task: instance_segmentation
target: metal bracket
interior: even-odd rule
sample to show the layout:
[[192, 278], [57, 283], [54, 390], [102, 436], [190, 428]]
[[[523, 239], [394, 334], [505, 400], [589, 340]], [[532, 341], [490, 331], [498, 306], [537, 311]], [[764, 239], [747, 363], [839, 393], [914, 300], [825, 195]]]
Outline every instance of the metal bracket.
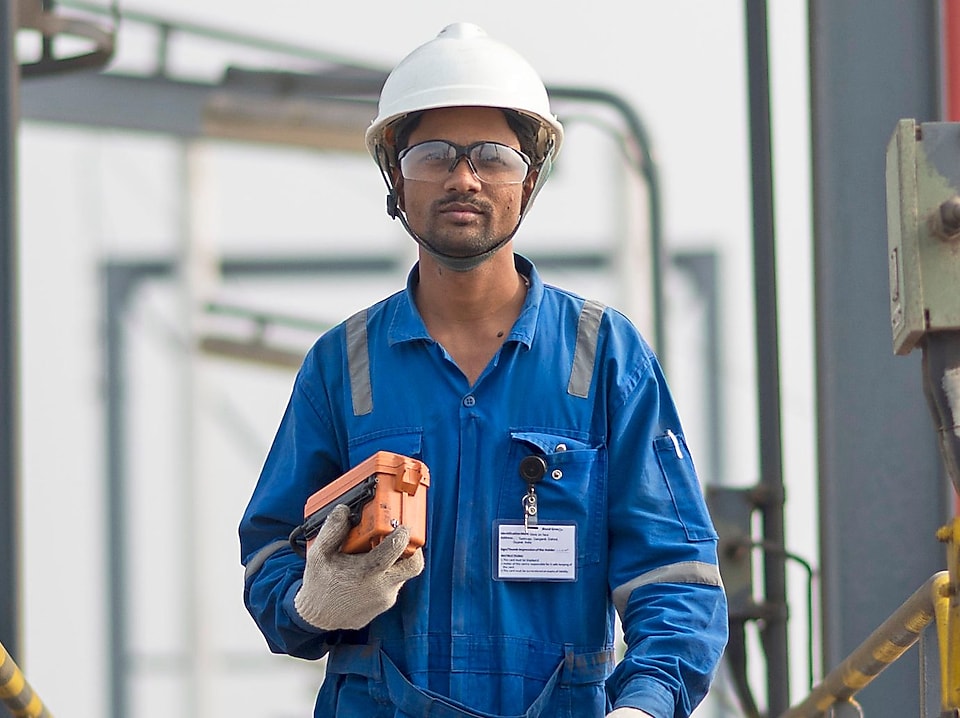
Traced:
[[894, 352], [899, 355], [909, 354], [926, 334], [960, 329], [960, 294], [955, 290], [960, 284], [960, 123], [944, 122], [918, 123], [910, 118], [899, 121], [886, 149], [886, 180], [891, 324]]
[[957, 589], [960, 578], [960, 518], [954, 518], [952, 522], [940, 528], [936, 535], [938, 540], [946, 545], [946, 553], [949, 583], [935, 596], [934, 605], [940, 654], [941, 686], [941, 716], [956, 715], [960, 706], [960, 594]]
[[755, 488], [737, 488], [709, 485], [704, 490], [710, 512], [719, 535], [718, 550], [720, 569], [728, 599], [730, 618], [748, 620], [761, 618], [763, 614], [753, 599], [753, 552], [754, 544], [751, 527], [753, 514], [759, 507]]

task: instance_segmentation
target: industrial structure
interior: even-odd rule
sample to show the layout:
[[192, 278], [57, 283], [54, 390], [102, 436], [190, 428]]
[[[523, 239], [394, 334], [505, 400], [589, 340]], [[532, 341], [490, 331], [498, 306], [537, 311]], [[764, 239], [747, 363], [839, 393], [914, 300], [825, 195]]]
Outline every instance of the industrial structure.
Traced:
[[[960, 460], [960, 348], [960, 230], [960, 130], [960, 1], [905, 3], [895, 0], [808, 0], [814, 245], [819, 557], [799, 557], [784, 542], [784, 518], [791, 504], [783, 482], [781, 384], [767, 0], [745, 0], [743, 5], [750, 155], [758, 474], [752, 485], [708, 483], [706, 492], [721, 536], [721, 568], [731, 605], [731, 642], [724, 665], [733, 700], [711, 708], [719, 716], [815, 716], [854, 710], [866, 715], [960, 715], [960, 630], [956, 595], [960, 531], [952, 521]], [[185, 143], [210, 138], [357, 153], [385, 72], [294, 47], [111, 7], [32, 0], [7, 1], [0, 22], [0, 348], [0, 646], [0, 692], [13, 715], [42, 715], [43, 685], [25, 684], [15, 662], [22, 644], [19, 387], [20, 383], [17, 137], [22, 121], [148, 132]], [[326, 282], [399, 276], [409, 259], [390, 250], [318, 256], [210, 256], [201, 238], [174, 258], [106, 256], [101, 263], [104, 472], [109, 558], [104, 601], [108, 607], [110, 718], [138, 715], [131, 687], [131, 582], [136, 580], [131, 551], [131, 388], [135, 348], [128, 320], [150, 283], [175, 287], [190, 350], [238, 357], [261, 366], [296, 366], [304, 345], [278, 343], [277, 336], [321, 332], [325, 317], [293, 316], [267, 308], [208, 299], [210, 282]], [[551, 86], [551, 98], [572, 117], [598, 113], [617, 127], [624, 149], [616, 159], [629, 182], [617, 228], [622, 240], [590, 252], [538, 244], [533, 253], [540, 267], [613, 277], [619, 303], [631, 311], [666, 358], [674, 349], [666, 322], [665, 276], [684, 275], [705, 304], [702, 413], [715, 430], [704, 454], [705, 476], [718, 476], [721, 453], [717, 261], [709, 252], [673, 252], [664, 243], [658, 165], [641, 115], [622, 97], [598, 87]], [[231, 68], [215, 83], [184, 81], [166, 72], [168, 42], [183, 34], [252, 48], [285, 60], [272, 69]], [[150, 27], [156, 36], [156, 72], [135, 77], [105, 72], [124, 22]], [[790, 563], [801, 565], [809, 580], [807, 606], [791, 603], [786, 577]], [[791, 694], [791, 655], [807, 653], [810, 695]], [[185, 698], [197, 715], [208, 715], [212, 697], [188, 679]], [[39, 54], [28, 62], [18, 58], [17, 36], [26, 31], [40, 34]], [[808, 646], [788, 646], [789, 621], [807, 621]], [[181, 378], [188, 392], [201, 392], [200, 375], [189, 367]], [[79, 39], [79, 51], [57, 54], [60, 35]], [[181, 567], [196, 578], [206, 569], [196, 557]], [[202, 518], [187, 514], [183, 531], [191, 538]], [[209, 647], [201, 645], [190, 661], [212, 660]], [[937, 639], [924, 644], [925, 630], [936, 622]], [[912, 649], [920, 656], [922, 678], [908, 658]], [[71, 716], [70, 706], [56, 706], [56, 715]], [[183, 234], [203, 234], [188, 222]]]

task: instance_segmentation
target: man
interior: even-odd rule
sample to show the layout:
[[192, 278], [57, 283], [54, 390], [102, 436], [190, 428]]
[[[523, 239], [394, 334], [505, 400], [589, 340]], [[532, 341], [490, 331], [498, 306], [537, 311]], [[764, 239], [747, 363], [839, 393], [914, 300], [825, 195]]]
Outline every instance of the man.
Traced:
[[[388, 184], [388, 213], [401, 220], [420, 248], [405, 289], [352, 317], [320, 338], [307, 356], [240, 529], [246, 603], [273, 651], [311, 659], [327, 656], [326, 675], [317, 700], [315, 716], [576, 716], [629, 718], [688, 716], [708, 690], [727, 638], [726, 604], [717, 567], [716, 539], [678, 418], [656, 358], [627, 318], [612, 309], [544, 284], [531, 262], [513, 252], [513, 238], [564, 139], [541, 80], [524, 59], [474, 26], [456, 23], [413, 52], [395, 68], [382, 89], [378, 116], [367, 132], [367, 143]], [[304, 501], [314, 492], [379, 450], [423, 460], [430, 472], [427, 544], [403, 559], [410, 532], [402, 526], [367, 554], [346, 554], [338, 550], [352, 524], [345, 506], [333, 510], [303, 560], [285, 539], [302, 522]], [[622, 621], [627, 652], [615, 666], [615, 610]]]

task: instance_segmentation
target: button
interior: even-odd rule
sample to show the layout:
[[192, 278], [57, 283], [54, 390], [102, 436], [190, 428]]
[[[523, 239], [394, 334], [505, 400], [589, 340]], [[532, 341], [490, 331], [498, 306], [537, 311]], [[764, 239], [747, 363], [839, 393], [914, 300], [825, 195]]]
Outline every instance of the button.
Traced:
[[462, 402], [463, 406], [468, 407], [473, 407], [476, 403], [476, 398], [472, 395], [467, 395]]
[[558, 443], [555, 448], [555, 452], [563, 452], [567, 450], [567, 445], [564, 443]]
[[540, 481], [545, 473], [547, 468], [545, 460], [542, 457], [534, 455], [528, 455], [521, 460], [519, 467], [519, 472], [522, 479], [529, 484], [532, 484]]
[[559, 480], [563, 477], [563, 472], [559, 469], [554, 469], [551, 474], [551, 478], [554, 480]]

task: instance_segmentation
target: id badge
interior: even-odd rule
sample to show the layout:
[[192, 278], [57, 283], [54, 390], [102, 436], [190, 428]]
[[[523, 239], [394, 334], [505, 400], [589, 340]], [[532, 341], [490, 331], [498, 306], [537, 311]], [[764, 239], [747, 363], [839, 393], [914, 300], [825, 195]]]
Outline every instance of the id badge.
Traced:
[[501, 581], [577, 581], [576, 557], [576, 524], [540, 523], [535, 526], [526, 526], [521, 522], [498, 521], [494, 527], [494, 579]]

